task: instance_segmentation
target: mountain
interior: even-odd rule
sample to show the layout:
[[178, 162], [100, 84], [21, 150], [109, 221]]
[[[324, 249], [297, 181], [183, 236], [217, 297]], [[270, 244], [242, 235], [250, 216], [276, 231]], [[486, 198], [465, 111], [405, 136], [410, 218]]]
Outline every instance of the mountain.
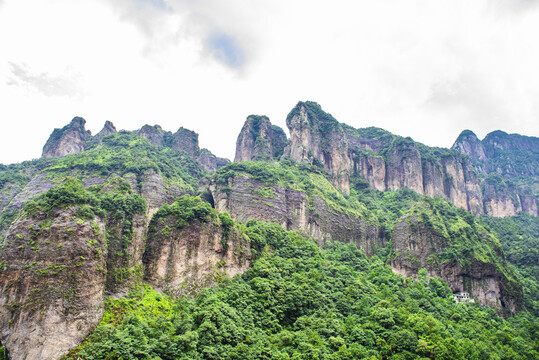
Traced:
[[[537, 161], [535, 138], [509, 136], [481, 142], [468, 131], [459, 137], [453, 149], [432, 148], [377, 128], [355, 129], [339, 122], [314, 102], [299, 102], [286, 117], [290, 138], [265, 116], [249, 115], [237, 139], [235, 163], [199, 148], [197, 133], [181, 127], [174, 133], [147, 124], [137, 131], [117, 130], [109, 121], [95, 137], [85, 129], [85, 120], [78, 117], [62, 129], [55, 129], [44, 147], [42, 159], [0, 166], [0, 349], [8, 350], [10, 359], [111, 358], [211, 359], [286, 358], [415, 358], [483, 358], [493, 351], [501, 358], [533, 358], [537, 353], [535, 338], [537, 273], [535, 263], [524, 260], [526, 252], [537, 248], [537, 216], [525, 204], [537, 204], [532, 167], [522, 167], [517, 152], [532, 164]], [[530, 211], [513, 218], [492, 209], [492, 198], [499, 202], [515, 193], [489, 190], [495, 177], [518, 190], [519, 202]], [[476, 304], [456, 304], [452, 294], [468, 292]]]
[[472, 160], [478, 173], [484, 178], [483, 185], [483, 192], [485, 213], [499, 217], [512, 216], [521, 211], [537, 216], [537, 198], [539, 194], [539, 174], [537, 170], [539, 166], [539, 138], [529, 137], [516, 134], [508, 134], [500, 130], [489, 133], [481, 142], [473, 132], [465, 129], [459, 136], [451, 148], [469, 156]]

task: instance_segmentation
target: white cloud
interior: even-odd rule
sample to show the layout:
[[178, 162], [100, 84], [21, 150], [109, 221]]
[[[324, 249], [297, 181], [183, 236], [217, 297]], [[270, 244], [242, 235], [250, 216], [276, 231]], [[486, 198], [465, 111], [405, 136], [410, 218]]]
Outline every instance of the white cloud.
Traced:
[[[535, 40], [539, 29], [539, 10], [535, 1], [486, 0], [445, 2], [432, 0], [351, 2], [347, 1], [221, 0], [161, 0], [73, 1], [5, 0], [0, 9], [0, 82], [0, 118], [2, 122], [0, 162], [12, 162], [39, 156], [43, 145], [53, 128], [65, 125], [76, 115], [85, 117], [89, 128], [96, 133], [107, 119], [113, 121], [118, 128], [137, 129], [146, 123], [159, 124], [172, 132], [183, 126], [199, 132], [201, 144], [220, 156], [233, 157], [235, 140], [246, 116], [253, 113], [268, 115], [274, 123], [284, 127], [286, 115], [298, 100], [314, 100], [341, 121], [357, 127], [374, 125], [431, 145], [450, 146], [461, 130], [468, 127], [481, 136], [496, 129], [539, 136], [539, 43]], [[71, 92], [82, 96], [64, 96]]]
[[78, 87], [75, 80], [80, 76], [77, 74], [69, 74], [69, 69], [65, 70], [68, 74], [35, 73], [29, 70], [25, 64], [18, 64], [9, 62], [12, 76], [8, 80], [7, 85], [17, 86], [32, 87], [47, 96], [58, 96], [83, 97], [84, 95]]

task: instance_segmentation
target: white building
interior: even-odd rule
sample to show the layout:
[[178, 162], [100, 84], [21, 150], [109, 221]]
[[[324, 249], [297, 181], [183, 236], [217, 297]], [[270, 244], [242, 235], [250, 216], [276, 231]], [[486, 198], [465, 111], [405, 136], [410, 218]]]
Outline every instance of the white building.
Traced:
[[459, 292], [454, 294], [454, 298], [457, 304], [458, 303], [473, 303], [476, 301], [470, 297], [469, 293], [465, 292]]

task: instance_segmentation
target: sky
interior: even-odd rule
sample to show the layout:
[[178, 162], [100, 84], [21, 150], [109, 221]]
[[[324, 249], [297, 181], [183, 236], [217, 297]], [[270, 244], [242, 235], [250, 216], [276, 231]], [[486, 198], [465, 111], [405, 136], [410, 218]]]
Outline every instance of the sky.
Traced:
[[432, 146], [450, 147], [463, 129], [471, 129], [482, 139], [487, 133], [497, 130], [539, 137], [539, 0], [408, 0], [309, 1], [293, 0], [0, 0], [0, 163], [7, 164], [41, 157], [42, 148], [53, 129], [65, 126], [77, 115], [87, 119], [86, 128], [96, 134], [108, 119], [119, 129], [136, 130], [147, 124], [160, 124], [163, 129], [174, 132], [182, 126], [198, 133], [200, 145], [218, 156], [234, 159], [236, 139], [247, 116], [251, 114], [267, 115], [273, 123], [286, 129], [286, 116], [298, 101], [316, 101], [339, 121], [355, 127], [376, 126]]

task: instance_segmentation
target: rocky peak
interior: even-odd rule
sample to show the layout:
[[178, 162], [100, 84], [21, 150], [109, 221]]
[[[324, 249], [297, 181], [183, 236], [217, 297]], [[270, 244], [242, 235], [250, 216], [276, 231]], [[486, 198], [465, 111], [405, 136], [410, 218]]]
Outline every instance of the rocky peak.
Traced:
[[330, 114], [323, 111], [319, 104], [315, 102], [308, 101], [306, 102], [299, 102], [296, 106], [289, 114], [286, 121], [290, 134], [290, 142], [285, 151], [285, 155], [298, 162], [305, 162], [315, 164], [322, 164], [329, 173], [333, 183], [340, 189], [346, 193], [349, 193], [350, 183], [349, 178], [352, 165], [348, 153], [348, 144], [346, 140], [343, 128], [339, 122]]
[[282, 155], [287, 142], [286, 135], [280, 127], [272, 125], [268, 117], [255, 115], [248, 116], [240, 133], [237, 139], [236, 146], [235, 162], [248, 161], [270, 161], [273, 159], [278, 159]]
[[184, 151], [191, 156], [194, 157], [198, 154], [199, 149], [198, 134], [191, 130], [187, 129], [181, 126], [173, 136], [172, 143], [172, 149], [178, 151]]
[[217, 169], [226, 165], [231, 162], [228, 159], [217, 157], [208, 150], [204, 148], [200, 150], [197, 159], [198, 163], [205, 168], [208, 172], [215, 172]]
[[145, 125], [138, 131], [138, 135], [147, 139], [151, 144], [155, 146], [159, 146], [163, 145], [163, 140], [165, 133], [159, 125], [149, 126], [151, 125]]
[[458, 138], [452, 148], [470, 157], [474, 162], [476, 171], [486, 175], [482, 185], [483, 192], [484, 212], [494, 216], [512, 216], [521, 210], [532, 215], [537, 215], [538, 202], [536, 197], [537, 192], [530, 183], [522, 182], [521, 178], [537, 178], [539, 165], [537, 154], [539, 147], [539, 138], [524, 136], [517, 134], [509, 134], [500, 130], [490, 132], [481, 142], [471, 131], [465, 130]]
[[487, 147], [501, 150], [516, 151], [520, 150], [529, 151], [533, 151], [539, 149], [539, 138], [535, 137], [530, 137], [517, 134], [509, 134], [505, 132], [500, 130], [496, 130], [488, 134], [483, 140], [483, 142]]
[[95, 135], [95, 138], [99, 141], [100, 141], [106, 136], [112, 134], [117, 133], [117, 130], [113, 123], [107, 120], [105, 123], [105, 124], [101, 131]]
[[54, 129], [43, 149], [42, 157], [56, 157], [84, 151], [87, 145], [87, 141], [91, 139], [91, 132], [85, 129], [86, 120], [81, 117], [74, 117], [71, 123], [60, 129]]
[[451, 149], [459, 151], [459, 152], [468, 155], [472, 159], [480, 162], [484, 162], [487, 158], [483, 144], [478, 138], [475, 133], [469, 130], [464, 130], [459, 136], [453, 145]]

